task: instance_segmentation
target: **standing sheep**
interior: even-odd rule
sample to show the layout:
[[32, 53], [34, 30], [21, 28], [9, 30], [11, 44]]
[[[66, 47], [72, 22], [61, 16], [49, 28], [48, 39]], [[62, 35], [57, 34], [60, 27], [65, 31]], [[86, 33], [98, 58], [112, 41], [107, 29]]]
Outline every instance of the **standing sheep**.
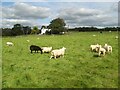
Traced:
[[12, 46], [15, 45], [11, 42], [6, 42], [6, 45], [8, 46]]
[[43, 53], [47, 53], [51, 52], [52, 48], [53, 47], [42, 47], [42, 51]]
[[90, 47], [91, 51], [98, 52], [97, 47], [99, 47], [99, 44], [95, 44], [97, 45], [90, 45]]
[[36, 50], [38, 54], [38, 51], [40, 51], [42, 55], [42, 50], [39, 46], [33, 45], [30, 46], [31, 54], [33, 50], [34, 51], [36, 52]]
[[112, 46], [105, 44], [104, 47], [104, 49], [108, 52], [112, 53]]
[[66, 48], [64, 47], [61, 49], [52, 50], [50, 59], [54, 57], [56, 60], [56, 57], [63, 56], [64, 58], [64, 55]]
[[98, 50], [98, 55], [101, 56], [101, 55], [105, 56], [106, 50], [103, 48], [102, 47], [100, 44], [98, 48], [97, 46]]

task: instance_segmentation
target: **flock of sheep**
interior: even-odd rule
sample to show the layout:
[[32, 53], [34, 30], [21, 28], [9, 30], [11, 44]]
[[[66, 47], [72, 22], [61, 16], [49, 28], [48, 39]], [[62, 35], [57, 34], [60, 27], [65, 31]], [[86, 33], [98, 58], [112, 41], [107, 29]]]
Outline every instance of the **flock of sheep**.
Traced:
[[42, 53], [40, 54], [45, 53], [50, 53], [51, 51], [51, 55], [50, 59], [55, 58], [56, 59], [58, 57], [63, 56], [64, 58], [64, 55], [66, 48], [64, 47], [60, 49], [58, 49], [52, 50], [52, 47], [43, 47], [39, 48], [41, 47], [35, 45], [31, 45], [30, 48], [32, 54], [32, 51], [38, 52], [39, 51]]
[[[51, 55], [50, 59], [55, 58], [56, 59], [58, 57], [63, 56], [64, 57], [65, 52], [66, 48], [64, 47], [60, 49], [58, 49], [52, 50], [52, 47], [40, 47], [35, 45], [31, 45], [30, 48], [31, 53], [34, 51], [38, 53], [39, 50], [41, 54], [46, 53], [50, 53], [51, 51]], [[11, 42], [7, 42], [6, 45], [9, 46], [13, 46], [15, 45]], [[28, 39], [27, 42], [29, 42]]]
[[[36, 52], [40, 51], [41, 54], [46, 53], [50, 53], [51, 51], [51, 55], [50, 59], [54, 58], [55, 59], [58, 57], [63, 56], [64, 57], [65, 52], [66, 48], [64, 47], [60, 49], [51, 50], [54, 48], [50, 47], [40, 47], [35, 45], [31, 45], [30, 48], [31, 54], [34, 50]], [[107, 44], [105, 44], [102, 48], [102, 45], [98, 44], [94, 45], [90, 45], [90, 48], [92, 52], [97, 52], [98, 54], [98, 56], [104, 56], [108, 53], [112, 53], [112, 46]], [[6, 45], [9, 46], [13, 46], [15, 45], [11, 42], [7, 42]], [[30, 42], [28, 39], [27, 42]]]
[[112, 53], [112, 46], [107, 44], [106, 44], [102, 47], [101, 45], [97, 44], [95, 45], [90, 45], [91, 52], [92, 51], [99, 53], [98, 54], [98, 56], [105, 56], [107, 52], [108, 53]]

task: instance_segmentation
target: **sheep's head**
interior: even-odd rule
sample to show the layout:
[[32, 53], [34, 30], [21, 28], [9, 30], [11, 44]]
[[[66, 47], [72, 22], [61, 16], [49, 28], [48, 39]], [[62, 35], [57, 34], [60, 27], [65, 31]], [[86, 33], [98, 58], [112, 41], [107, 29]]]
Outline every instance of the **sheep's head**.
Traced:
[[103, 45], [106, 46], [107, 46], [107, 44]]
[[61, 49], [66, 50], [66, 48], [64, 47]]

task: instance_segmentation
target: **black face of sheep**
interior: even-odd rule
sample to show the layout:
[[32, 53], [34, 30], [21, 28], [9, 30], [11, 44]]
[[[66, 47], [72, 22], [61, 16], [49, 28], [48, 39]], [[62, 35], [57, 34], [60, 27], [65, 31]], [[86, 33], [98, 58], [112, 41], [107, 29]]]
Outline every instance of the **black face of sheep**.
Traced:
[[33, 50], [34, 51], [36, 52], [36, 50], [38, 54], [38, 51], [40, 51], [42, 55], [42, 50], [39, 46], [33, 45], [30, 46], [31, 54]]

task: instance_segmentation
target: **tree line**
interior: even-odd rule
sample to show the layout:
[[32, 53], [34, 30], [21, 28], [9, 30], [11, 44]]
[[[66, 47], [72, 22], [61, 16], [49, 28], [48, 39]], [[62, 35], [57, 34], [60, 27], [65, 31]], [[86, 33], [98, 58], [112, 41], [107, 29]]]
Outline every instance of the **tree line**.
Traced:
[[37, 34], [41, 33], [41, 30], [42, 28], [46, 28], [51, 29], [51, 31], [47, 31], [46, 34], [61, 34], [62, 32], [75, 31], [83, 32], [87, 32], [90, 31], [88, 32], [93, 31], [119, 31], [119, 27], [107, 27], [100, 29], [96, 27], [80, 27], [67, 29], [65, 26], [66, 26], [66, 24], [64, 20], [65, 19], [57, 18], [55, 19], [53, 19], [48, 26], [42, 26], [41, 29], [40, 28], [39, 30], [37, 26], [35, 26], [32, 28], [29, 26], [24, 26], [20, 24], [16, 24], [12, 27], [14, 28], [4, 28], [0, 29], [2, 30], [2, 36], [11, 36], [26, 35], [33, 34]]

